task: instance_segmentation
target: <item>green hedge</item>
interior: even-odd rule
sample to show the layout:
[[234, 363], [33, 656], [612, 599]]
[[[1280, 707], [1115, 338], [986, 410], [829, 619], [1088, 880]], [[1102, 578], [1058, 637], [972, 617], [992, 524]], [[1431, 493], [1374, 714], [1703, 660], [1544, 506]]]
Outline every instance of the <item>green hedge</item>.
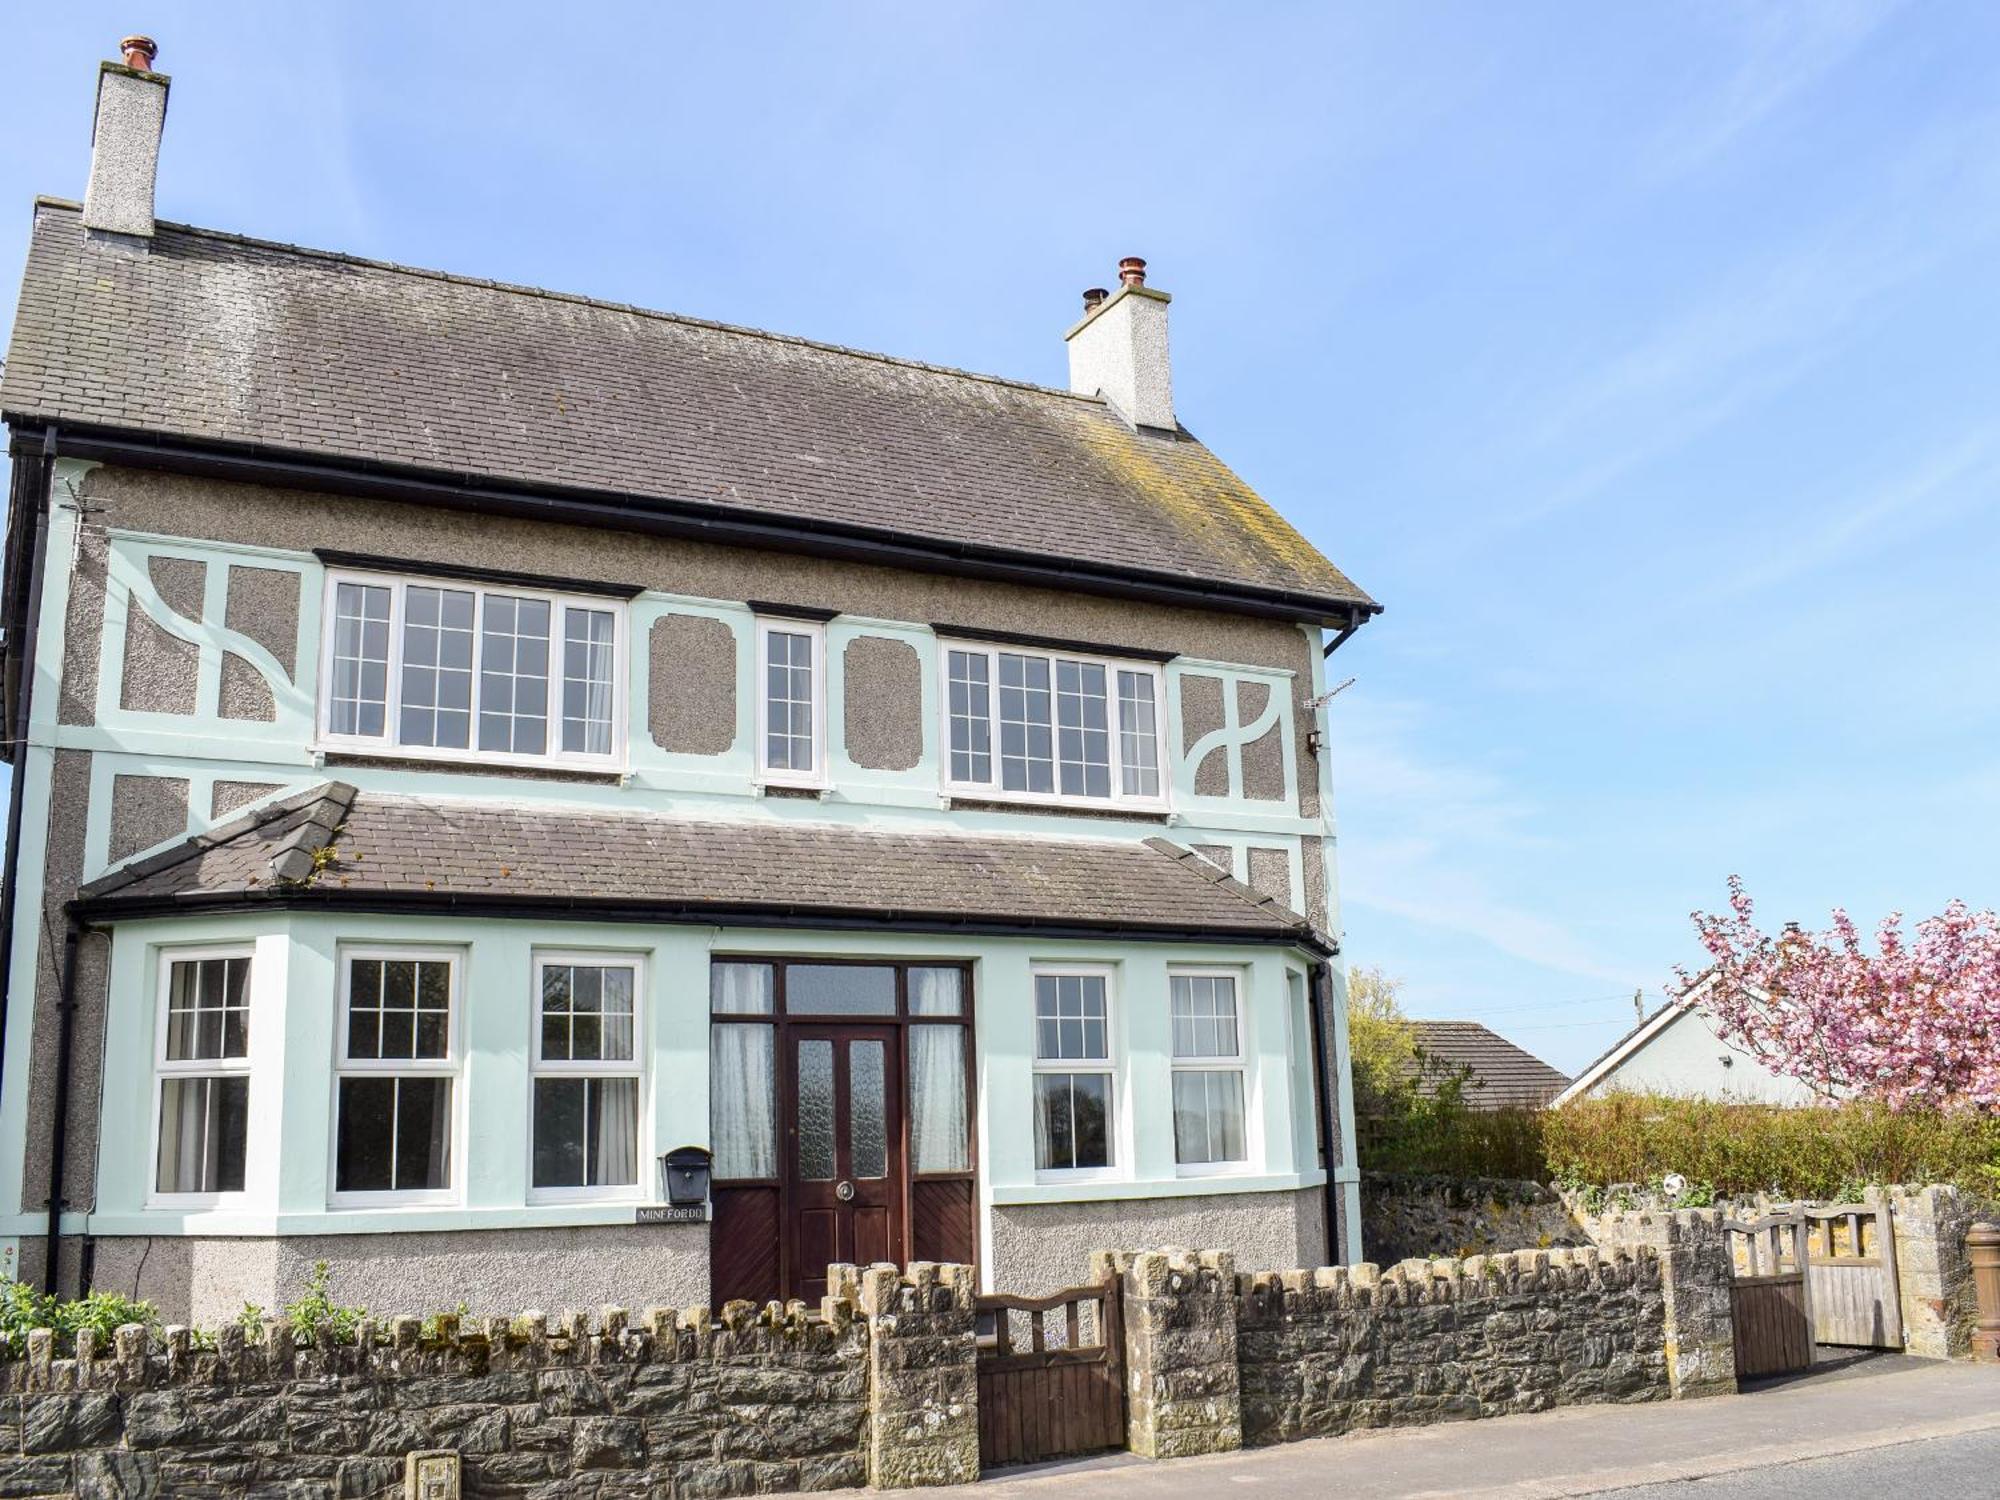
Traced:
[[1615, 1095], [1574, 1103], [1559, 1110], [1471, 1110], [1448, 1092], [1441, 1099], [1379, 1098], [1356, 1120], [1361, 1168], [1396, 1174], [1518, 1178], [1592, 1186], [1652, 1183], [1673, 1172], [1720, 1197], [1764, 1191], [1820, 1199], [1843, 1198], [1865, 1184], [1949, 1182], [1991, 1193], [2000, 1192], [2000, 1118], [1968, 1112], [1928, 1113], [1860, 1102], [1833, 1107], [1785, 1108], [1656, 1095]]
[[1764, 1191], [1805, 1198], [1842, 1199], [1866, 1184], [1949, 1182], [1990, 1192], [2000, 1185], [2000, 1118], [1968, 1112], [1945, 1114], [1893, 1110], [1872, 1102], [1796, 1108], [1725, 1104], [1703, 1099], [1652, 1095], [1611, 1095], [1547, 1112], [1542, 1131], [1545, 1160], [1552, 1179], [1583, 1184], [1648, 1183], [1674, 1171], [1724, 1197]]

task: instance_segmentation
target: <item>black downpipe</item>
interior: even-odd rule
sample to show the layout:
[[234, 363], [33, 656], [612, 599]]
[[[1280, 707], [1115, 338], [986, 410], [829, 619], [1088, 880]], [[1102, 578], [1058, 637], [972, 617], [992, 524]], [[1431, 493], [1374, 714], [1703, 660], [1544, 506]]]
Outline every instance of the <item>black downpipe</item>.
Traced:
[[17, 487], [13, 501], [13, 522], [30, 528], [27, 538], [17, 542], [13, 576], [9, 578], [8, 653], [17, 659], [13, 721], [7, 725], [6, 759], [12, 764], [7, 812], [4, 874], [0, 876], [0, 1059], [5, 1056], [5, 1041], [11, 1006], [12, 958], [18, 906], [19, 849], [25, 808], [23, 778], [41, 608], [48, 525], [57, 438], [54, 426], [44, 432], [38, 475], [27, 477], [25, 455], [16, 455]]
[[44, 1291], [54, 1295], [58, 1282], [60, 1238], [60, 1218], [63, 1205], [71, 1062], [74, 1030], [76, 965], [84, 925], [73, 915], [66, 915], [58, 1014], [58, 1041], [52, 1123], [48, 1215], [45, 1252]]
[[1339, 1185], [1335, 1182], [1338, 1103], [1329, 1086], [1328, 1046], [1330, 1039], [1327, 1022], [1332, 988], [1330, 963], [1322, 960], [1314, 965], [1309, 991], [1311, 1016], [1313, 1074], [1319, 1117], [1319, 1138], [1326, 1177], [1323, 1193], [1327, 1263], [1341, 1264]]

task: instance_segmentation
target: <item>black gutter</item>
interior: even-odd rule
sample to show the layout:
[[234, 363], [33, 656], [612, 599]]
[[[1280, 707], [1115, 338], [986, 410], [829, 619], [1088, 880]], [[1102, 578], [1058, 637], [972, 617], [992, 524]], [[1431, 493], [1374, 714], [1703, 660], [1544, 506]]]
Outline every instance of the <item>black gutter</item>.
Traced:
[[[1340, 1216], [1340, 1185], [1335, 1181], [1336, 1161], [1335, 1143], [1338, 1138], [1338, 1102], [1329, 1088], [1327, 1052], [1330, 1041], [1326, 1026], [1331, 993], [1331, 964], [1323, 960], [1314, 965], [1308, 984], [1314, 1082], [1320, 1120], [1319, 1139], [1322, 1147], [1325, 1176], [1323, 1199], [1327, 1265], [1343, 1264]], [[1342, 1152], [1349, 1143], [1340, 1140]]]
[[[601, 527], [743, 547], [803, 553], [904, 569], [1067, 589], [1285, 620], [1319, 623], [1370, 616], [1382, 610], [1375, 602], [1285, 590], [1205, 584], [1177, 574], [1106, 564], [1060, 564], [1040, 555], [984, 545], [917, 538], [888, 530], [768, 513], [710, 502], [672, 500], [560, 485], [520, 486], [482, 475], [445, 473], [361, 459], [328, 459], [259, 445], [206, 440], [187, 443], [127, 429], [63, 424], [65, 453], [106, 463], [260, 484]], [[37, 423], [32, 416], [3, 414], [26, 431]]]
[[65, 1165], [74, 1025], [76, 963], [83, 925], [72, 913], [66, 920], [58, 1009], [58, 1043], [54, 1089], [48, 1212], [45, 1247], [44, 1292], [53, 1295], [57, 1291], [61, 1235], [60, 1224], [65, 1185]]
[[[44, 430], [40, 453], [31, 460], [18, 445], [13, 448], [6, 614], [6, 664], [9, 675], [9, 700], [14, 711], [7, 724], [6, 758], [12, 767], [7, 811], [4, 873], [0, 873], [0, 1058], [4, 1058], [11, 1003], [12, 958], [19, 900], [20, 846], [25, 807], [24, 788], [25, 757], [38, 638], [57, 435], [53, 427]], [[30, 528], [25, 538], [19, 533], [22, 526]]]
[[451, 915], [472, 918], [580, 919], [654, 924], [806, 929], [1089, 940], [1115, 938], [1158, 942], [1279, 945], [1330, 957], [1334, 950], [1322, 935], [1306, 927], [1271, 928], [1263, 931], [1127, 921], [1089, 922], [1027, 918], [976, 918], [891, 910], [681, 902], [578, 896], [519, 897], [468, 895], [433, 891], [365, 892], [309, 886], [263, 893], [232, 891], [138, 898], [113, 892], [72, 902], [72, 915], [91, 923], [186, 915], [281, 910], [331, 910], [382, 915]]
[[645, 591], [645, 586], [604, 580], [586, 580], [458, 563], [390, 557], [318, 547], [311, 549], [316, 559], [330, 567], [392, 573], [400, 577], [426, 574], [437, 578], [524, 588], [545, 592], [581, 594], [626, 599], [634, 598]]
[[1061, 652], [1164, 663], [1174, 660], [1180, 653], [1176, 651], [1101, 644], [1040, 635], [970, 627], [932, 621], [931, 630], [940, 638], [987, 644], [1010, 645]]

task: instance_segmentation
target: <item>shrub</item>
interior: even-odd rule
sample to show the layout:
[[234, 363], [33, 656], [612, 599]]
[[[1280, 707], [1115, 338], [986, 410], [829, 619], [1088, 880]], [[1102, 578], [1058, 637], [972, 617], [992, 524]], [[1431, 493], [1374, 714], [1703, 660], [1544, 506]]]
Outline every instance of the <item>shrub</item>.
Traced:
[[135, 1323], [150, 1327], [157, 1325], [157, 1311], [152, 1303], [128, 1298], [116, 1293], [95, 1291], [73, 1301], [62, 1301], [19, 1281], [0, 1282], [0, 1357], [17, 1358], [25, 1353], [28, 1332], [40, 1328], [50, 1329], [55, 1336], [55, 1354], [66, 1357], [74, 1353], [76, 1333], [87, 1327], [95, 1332], [100, 1349], [108, 1346], [116, 1327]]
[[1867, 1184], [1949, 1182], [1991, 1193], [2000, 1183], [2000, 1119], [1967, 1112], [1895, 1111], [1877, 1102], [1859, 1101], [1833, 1106], [1786, 1107], [1723, 1103], [1705, 1099], [1659, 1095], [1614, 1094], [1580, 1101], [1547, 1114], [1543, 1131], [1548, 1168], [1555, 1179], [1576, 1184], [1654, 1183], [1668, 1172], [1678, 1172], [1709, 1196], [1727, 1197], [1764, 1191], [1804, 1198], [1849, 1198]]
[[316, 1263], [300, 1297], [284, 1306], [283, 1315], [291, 1322], [298, 1343], [309, 1344], [316, 1338], [318, 1329], [323, 1325], [329, 1327], [335, 1344], [351, 1344], [357, 1341], [359, 1324], [368, 1315], [365, 1307], [336, 1304], [330, 1297], [330, 1264], [323, 1260]]

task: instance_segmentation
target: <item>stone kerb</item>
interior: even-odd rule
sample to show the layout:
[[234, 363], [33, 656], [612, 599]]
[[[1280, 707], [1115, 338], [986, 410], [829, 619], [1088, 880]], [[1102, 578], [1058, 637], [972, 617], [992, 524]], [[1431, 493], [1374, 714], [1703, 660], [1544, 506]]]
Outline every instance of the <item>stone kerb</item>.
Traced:
[[1142, 1252], [1098, 1251], [1091, 1255], [1090, 1270], [1093, 1282], [1114, 1274], [1120, 1279], [1125, 1343], [1128, 1445], [1131, 1451], [1153, 1459], [1232, 1451], [1243, 1444], [1238, 1361], [1234, 1256], [1224, 1252], [1174, 1249]]
[[866, 1327], [869, 1393], [865, 1448], [868, 1483], [880, 1489], [971, 1483], [978, 1479], [980, 1464], [977, 1411], [976, 1278], [970, 1266], [916, 1262], [901, 1273], [892, 1265], [830, 1267], [828, 1299], [857, 1304]]
[[1607, 1216], [1597, 1231], [1602, 1244], [1651, 1246], [1659, 1258], [1665, 1307], [1666, 1356], [1673, 1397], [1683, 1399], [1736, 1393], [1731, 1258], [1723, 1209], [1706, 1208], [1671, 1211], [1643, 1211]]

